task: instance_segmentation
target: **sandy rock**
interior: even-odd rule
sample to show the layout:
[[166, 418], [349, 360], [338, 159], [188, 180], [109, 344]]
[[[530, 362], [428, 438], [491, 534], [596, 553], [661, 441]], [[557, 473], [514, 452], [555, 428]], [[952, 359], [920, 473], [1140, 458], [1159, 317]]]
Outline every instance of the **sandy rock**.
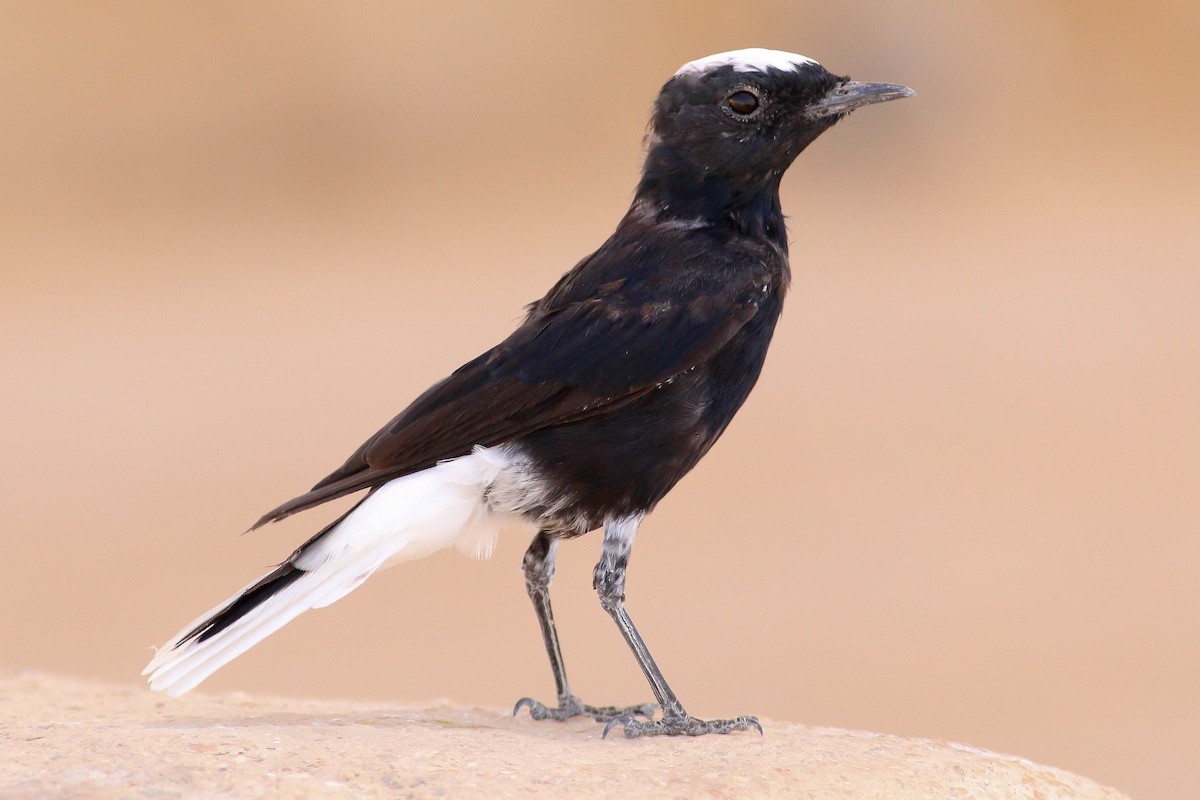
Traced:
[[415, 707], [264, 697], [195, 694], [172, 700], [138, 687], [122, 687], [31, 673], [0, 677], [0, 798], [342, 797], [487, 798], [549, 796], [579, 798], [639, 795], [658, 798], [791, 797], [814, 798], [1000, 798], [1120, 800], [1126, 796], [1067, 772], [1016, 758], [943, 742], [764, 721], [766, 735], [743, 734], [686, 739], [599, 739], [600, 727], [593, 722], [537, 723], [498, 709], [467, 708], [440, 702]]

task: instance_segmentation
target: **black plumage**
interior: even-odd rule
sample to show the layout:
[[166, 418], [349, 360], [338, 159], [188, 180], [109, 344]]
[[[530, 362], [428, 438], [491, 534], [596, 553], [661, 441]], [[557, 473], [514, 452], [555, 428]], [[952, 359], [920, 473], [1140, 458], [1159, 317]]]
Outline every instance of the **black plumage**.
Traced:
[[[481, 508], [519, 515], [539, 529], [525, 559], [526, 580], [546, 641], [559, 694], [556, 708], [523, 699], [537, 718], [590, 714], [633, 735], [726, 732], [758, 726], [752, 716], [706, 722], [686, 715], [623, 609], [625, 568], [636, 525], [713, 445], [749, 394], [761, 370], [789, 283], [788, 248], [778, 189], [785, 170], [805, 147], [856, 106], [912, 94], [901, 86], [853, 83], [800, 56], [754, 49], [716, 56], [687, 65], [663, 87], [653, 111], [646, 162], [632, 205], [609, 240], [560, 279], [508, 338], [427, 391], [310, 491], [263, 515], [256, 527], [356, 491], [376, 492], [394, 481], [492, 447], [503, 456], [504, 493], [498, 477], [482, 487]], [[664, 714], [659, 720], [639, 719], [649, 710], [584, 707], [569, 691], [547, 593], [557, 541], [604, 526], [604, 553], [596, 571], [595, 586], [645, 672]], [[278, 569], [193, 626], [173, 647], [218, 636], [297, 580], [296, 571], [317, 573], [332, 557], [334, 535], [356, 542], [349, 530], [357, 509], [309, 540]]]
[[756, 380], [787, 286], [787, 263], [783, 243], [766, 243], [725, 230], [685, 230], [645, 218], [642, 204], [636, 204], [607, 243], [565, 276], [548, 295], [533, 305], [524, 324], [504, 342], [464, 366], [422, 396], [312, 490], [266, 515], [258, 525], [469, 452], [474, 446], [519, 443], [548, 481], [569, 484], [560, 493], [579, 498], [569, 516], [585, 516], [590, 530], [609, 517], [648, 511], [703, 454], [723, 429]]

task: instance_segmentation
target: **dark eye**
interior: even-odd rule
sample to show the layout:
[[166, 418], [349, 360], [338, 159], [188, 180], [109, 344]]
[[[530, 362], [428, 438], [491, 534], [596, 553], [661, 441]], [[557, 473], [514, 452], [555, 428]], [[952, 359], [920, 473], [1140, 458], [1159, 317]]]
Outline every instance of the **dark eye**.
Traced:
[[751, 114], [759, 108], [760, 101], [757, 95], [750, 91], [746, 90], [739, 90], [730, 95], [726, 101], [729, 108], [735, 113], [741, 115], [747, 115]]

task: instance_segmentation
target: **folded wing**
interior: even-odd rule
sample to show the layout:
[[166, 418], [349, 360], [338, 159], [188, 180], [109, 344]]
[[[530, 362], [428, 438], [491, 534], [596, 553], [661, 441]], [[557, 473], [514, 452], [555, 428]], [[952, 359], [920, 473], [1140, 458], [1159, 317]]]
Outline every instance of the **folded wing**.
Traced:
[[[732, 273], [727, 269], [676, 276], [669, 292], [662, 292], [663, 270], [622, 268], [623, 278], [602, 284], [607, 263], [631, 254], [603, 248], [570, 273], [532, 311], [524, 323], [502, 343], [463, 366], [421, 396], [362, 445], [343, 465], [307, 492], [268, 512], [255, 524], [255, 528], [344, 495], [366, 489], [469, 452], [476, 445], [491, 447], [543, 428], [606, 413], [696, 366], [721, 349], [756, 312], [771, 286], [765, 270], [744, 268]], [[633, 260], [661, 257], [665, 254], [637, 252]]]

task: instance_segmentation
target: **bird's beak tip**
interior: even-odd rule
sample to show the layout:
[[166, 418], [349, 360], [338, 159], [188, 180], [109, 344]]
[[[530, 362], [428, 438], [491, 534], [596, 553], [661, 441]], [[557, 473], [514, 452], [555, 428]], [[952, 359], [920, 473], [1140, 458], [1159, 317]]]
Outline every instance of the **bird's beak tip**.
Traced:
[[883, 83], [864, 83], [853, 81], [846, 81], [835, 87], [823, 97], [808, 106], [807, 111], [811, 118], [819, 118], [828, 116], [845, 114], [861, 106], [916, 96], [915, 90], [903, 85]]

